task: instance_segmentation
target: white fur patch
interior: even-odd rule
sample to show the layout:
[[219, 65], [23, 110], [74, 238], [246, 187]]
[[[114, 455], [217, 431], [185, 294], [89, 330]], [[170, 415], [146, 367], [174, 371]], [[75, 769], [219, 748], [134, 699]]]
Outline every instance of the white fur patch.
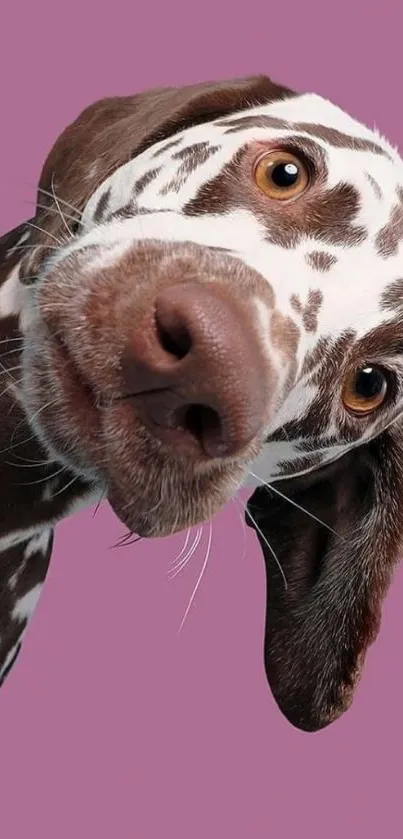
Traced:
[[0, 287], [0, 317], [15, 316], [19, 316], [19, 326], [23, 334], [34, 319], [33, 298], [33, 293], [31, 288], [22, 284], [19, 278], [19, 272], [20, 266], [18, 263], [10, 273], [7, 279]]
[[43, 584], [37, 584], [28, 592], [17, 601], [12, 612], [12, 619], [22, 622], [28, 621], [36, 607], [42, 590]]

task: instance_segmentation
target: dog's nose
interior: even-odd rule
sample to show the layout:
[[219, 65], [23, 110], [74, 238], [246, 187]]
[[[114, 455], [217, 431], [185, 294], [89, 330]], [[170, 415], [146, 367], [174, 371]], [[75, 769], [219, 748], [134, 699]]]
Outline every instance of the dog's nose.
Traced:
[[213, 285], [187, 282], [170, 287], [160, 292], [155, 301], [154, 310], [139, 327], [125, 353], [122, 366], [125, 383], [125, 394], [133, 399], [137, 412], [154, 436], [164, 442], [174, 444], [179, 452], [191, 449], [212, 458], [235, 455], [251, 442], [263, 427], [267, 413], [270, 374], [268, 358], [264, 352], [264, 344], [246, 304], [232, 298], [228, 289]]

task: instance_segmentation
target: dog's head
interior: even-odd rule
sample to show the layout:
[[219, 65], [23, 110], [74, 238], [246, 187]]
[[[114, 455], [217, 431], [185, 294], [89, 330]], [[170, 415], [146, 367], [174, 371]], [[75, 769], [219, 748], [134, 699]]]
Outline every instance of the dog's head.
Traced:
[[348, 706], [366, 651], [378, 628], [380, 607], [398, 554], [403, 518], [403, 321], [402, 316], [403, 162], [386, 141], [319, 96], [295, 94], [262, 76], [233, 82], [164, 90], [102, 101], [88, 108], [61, 136], [46, 162], [40, 182], [37, 210], [19, 269], [19, 282], [29, 285], [23, 371], [23, 400], [38, 434], [49, 450], [80, 474], [105, 482], [115, 512], [132, 530], [143, 535], [165, 535], [209, 518], [234, 494], [249, 473], [274, 486], [257, 488], [249, 506], [249, 520], [258, 533], [266, 559], [268, 583], [266, 670], [276, 698], [288, 718], [301, 728], [314, 729], [328, 724]]

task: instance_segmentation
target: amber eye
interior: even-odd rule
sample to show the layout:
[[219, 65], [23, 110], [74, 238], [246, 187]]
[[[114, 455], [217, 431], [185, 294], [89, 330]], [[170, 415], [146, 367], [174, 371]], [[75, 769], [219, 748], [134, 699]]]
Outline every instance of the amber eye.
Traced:
[[309, 174], [308, 167], [303, 161], [293, 154], [285, 151], [273, 150], [259, 159], [255, 167], [254, 176], [257, 186], [270, 198], [276, 200], [288, 200], [302, 194], [308, 186], [309, 180]]
[[343, 403], [345, 407], [349, 412], [358, 416], [365, 416], [379, 409], [385, 400], [388, 388], [388, 383], [386, 375], [380, 368], [370, 365], [368, 365], [353, 371], [347, 378], [344, 384], [342, 396]]

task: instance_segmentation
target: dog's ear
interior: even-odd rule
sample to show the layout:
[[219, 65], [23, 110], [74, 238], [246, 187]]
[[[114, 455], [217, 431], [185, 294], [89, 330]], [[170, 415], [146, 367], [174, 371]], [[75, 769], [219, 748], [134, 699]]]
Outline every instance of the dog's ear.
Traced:
[[255, 491], [248, 505], [247, 521], [256, 531], [263, 550], [267, 577], [267, 605], [264, 653], [266, 674], [277, 703], [288, 720], [299, 729], [313, 731], [323, 728], [339, 717], [350, 705], [363, 665], [366, 652], [379, 630], [382, 603], [399, 555], [403, 522], [403, 485], [401, 429], [394, 429], [369, 445], [353, 451], [328, 467], [307, 478], [278, 482], [271, 491], [261, 486]]
[[[61, 134], [45, 162], [39, 184], [36, 214], [30, 236], [30, 252], [26, 256], [20, 271], [21, 280], [29, 282], [29, 276], [35, 277], [43, 261], [57, 241], [66, 237], [66, 217], [74, 216], [68, 220], [68, 226], [74, 225], [74, 217], [82, 211], [88, 200], [102, 182], [118, 168], [153, 144], [168, 138], [186, 128], [245, 109], [292, 96], [294, 92], [273, 82], [266, 75], [177, 88], [156, 89], [128, 97], [119, 97], [104, 99], [90, 106]], [[38, 229], [46, 230], [46, 235]]]

